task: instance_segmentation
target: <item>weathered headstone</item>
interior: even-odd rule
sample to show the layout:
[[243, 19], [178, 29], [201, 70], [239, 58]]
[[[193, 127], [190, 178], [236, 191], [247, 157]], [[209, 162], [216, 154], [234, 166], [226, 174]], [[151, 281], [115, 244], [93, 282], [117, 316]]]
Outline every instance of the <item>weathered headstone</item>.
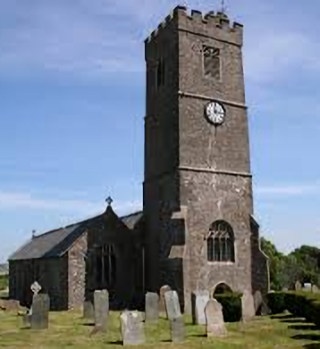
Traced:
[[184, 341], [185, 339], [185, 328], [183, 316], [179, 316], [181, 317], [174, 318], [174, 319], [170, 321], [171, 339], [173, 343], [179, 343]]
[[31, 328], [34, 329], [47, 329], [48, 327], [49, 318], [50, 300], [48, 295], [46, 294], [39, 294], [35, 293], [33, 297], [32, 307], [32, 311], [30, 319]]
[[261, 315], [263, 303], [263, 298], [261, 293], [258, 289], [257, 292], [256, 290], [253, 297], [254, 301], [255, 315]]
[[94, 305], [92, 301], [88, 300], [85, 300], [83, 304], [83, 317], [84, 319], [93, 320], [94, 318]]
[[295, 290], [297, 291], [301, 291], [302, 287], [302, 285], [300, 281], [296, 281], [295, 284]]
[[159, 318], [159, 297], [157, 293], [153, 293], [149, 292], [146, 294], [145, 301], [145, 318], [146, 322], [157, 322]]
[[120, 317], [121, 323], [121, 332], [123, 341], [123, 345], [140, 345], [145, 343], [144, 325], [142, 317], [137, 311], [123, 311]]
[[205, 325], [206, 323], [205, 308], [210, 298], [210, 296], [209, 291], [205, 290], [201, 290], [192, 293], [192, 316], [193, 322], [194, 324]]
[[302, 290], [306, 292], [311, 292], [312, 288], [312, 287], [311, 283], [304, 283]]
[[319, 287], [318, 289], [317, 285], [312, 285], [311, 291], [314, 293], [319, 293]]
[[167, 317], [170, 321], [181, 316], [181, 312], [178, 295], [176, 291], [167, 291], [165, 294], [165, 301], [166, 307]]
[[159, 301], [159, 310], [162, 315], [166, 315], [165, 297], [165, 293], [169, 291], [171, 291], [171, 287], [167, 285], [165, 285], [160, 288]]
[[207, 304], [205, 308], [206, 322], [206, 326], [207, 336], [210, 337], [222, 337], [226, 335], [227, 333], [223, 317], [222, 306], [216, 299], [210, 299]]
[[250, 291], [245, 290], [241, 298], [242, 314], [242, 320], [243, 322], [250, 321], [255, 315], [254, 299]]
[[96, 330], [98, 330], [102, 332], [106, 332], [107, 331], [107, 327], [109, 312], [109, 295], [107, 290], [98, 290], [94, 292], [94, 312], [95, 326]]

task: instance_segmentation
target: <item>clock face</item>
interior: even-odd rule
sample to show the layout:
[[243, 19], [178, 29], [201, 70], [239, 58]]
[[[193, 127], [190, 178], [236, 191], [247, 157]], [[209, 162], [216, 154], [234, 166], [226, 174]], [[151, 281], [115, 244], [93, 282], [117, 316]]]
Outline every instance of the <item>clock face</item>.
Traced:
[[216, 125], [220, 125], [224, 122], [225, 116], [225, 110], [223, 106], [220, 103], [216, 102], [211, 102], [207, 104], [205, 112], [206, 114], [207, 119], [213, 124]]

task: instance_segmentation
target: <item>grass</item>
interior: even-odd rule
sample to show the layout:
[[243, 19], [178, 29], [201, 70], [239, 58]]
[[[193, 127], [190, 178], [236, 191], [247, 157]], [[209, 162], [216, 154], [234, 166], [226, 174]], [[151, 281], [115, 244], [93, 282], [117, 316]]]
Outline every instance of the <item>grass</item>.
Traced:
[[[272, 349], [283, 348], [306, 348], [311, 349], [320, 348], [320, 331], [312, 324], [307, 323], [302, 319], [283, 315], [274, 317], [260, 317], [247, 324], [237, 323], [227, 324], [228, 336], [222, 339], [206, 339], [205, 334], [205, 328], [201, 326], [192, 326], [189, 316], [185, 318], [187, 334], [186, 342], [181, 344], [174, 344], [170, 342], [169, 327], [167, 320], [161, 319], [158, 325], [146, 325], [146, 333], [147, 343], [139, 348], [151, 349], [163, 348], [180, 349], [223, 349], [242, 348], [257, 349], [268, 348]], [[119, 313], [112, 311], [109, 321], [109, 330], [107, 334], [98, 334], [90, 336], [93, 326], [82, 319], [80, 313], [74, 312], [50, 313], [50, 326], [49, 330], [37, 331], [22, 328], [22, 319], [13, 313], [4, 313], [0, 314], [0, 348], [91, 348], [121, 348]]]

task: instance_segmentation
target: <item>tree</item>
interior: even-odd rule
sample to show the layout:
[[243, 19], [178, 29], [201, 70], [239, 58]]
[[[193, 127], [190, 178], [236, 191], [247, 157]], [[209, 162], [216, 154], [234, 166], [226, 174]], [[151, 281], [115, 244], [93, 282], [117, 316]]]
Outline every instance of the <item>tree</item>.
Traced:
[[295, 282], [299, 280], [300, 282], [304, 283], [308, 282], [320, 286], [320, 249], [310, 246], [306, 246], [304, 245], [290, 253], [289, 255], [285, 255], [277, 250], [273, 243], [261, 237], [261, 247], [264, 252], [269, 258], [269, 265], [271, 289], [276, 290], [280, 290], [285, 287], [288, 288], [293, 288]]

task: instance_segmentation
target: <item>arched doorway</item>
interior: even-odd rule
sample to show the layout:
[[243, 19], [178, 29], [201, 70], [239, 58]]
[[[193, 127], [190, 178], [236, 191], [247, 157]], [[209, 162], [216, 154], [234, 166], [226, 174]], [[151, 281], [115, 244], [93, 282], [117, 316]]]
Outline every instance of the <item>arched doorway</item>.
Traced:
[[225, 294], [229, 294], [233, 293], [232, 289], [225, 283], [220, 283], [214, 288], [213, 292], [213, 296], [218, 295]]

